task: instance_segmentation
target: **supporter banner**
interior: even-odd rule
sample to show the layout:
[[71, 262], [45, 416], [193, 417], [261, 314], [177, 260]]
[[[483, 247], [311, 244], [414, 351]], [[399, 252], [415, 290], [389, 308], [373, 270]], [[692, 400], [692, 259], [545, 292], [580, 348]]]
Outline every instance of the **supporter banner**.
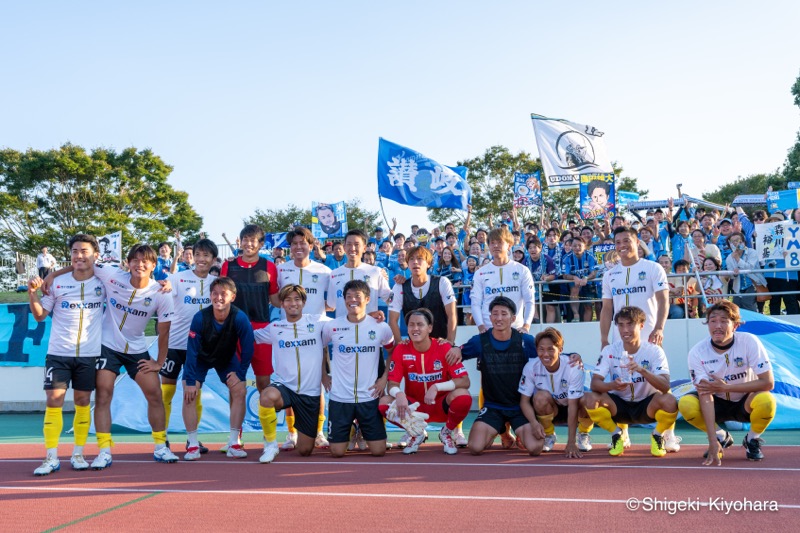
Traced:
[[514, 204], [516, 207], [537, 206], [543, 206], [543, 201], [541, 191], [541, 175], [539, 171], [532, 173], [526, 174], [515, 172], [514, 177]]
[[51, 320], [49, 316], [44, 322], [36, 322], [31, 313], [28, 304], [16, 304], [0, 305], [0, 366], [44, 366], [50, 332]]
[[[663, 208], [667, 208], [669, 204], [668, 200], [648, 200], [646, 201], [634, 201], [628, 203], [627, 208], [632, 211]], [[683, 206], [686, 202], [682, 199], [675, 199], [673, 204], [675, 208]]]
[[760, 205], [765, 205], [767, 202], [764, 194], [749, 194], [745, 195], [737, 195], [731, 203], [731, 206], [735, 207], [739, 206]]
[[265, 240], [264, 245], [261, 250], [262, 251], [271, 254], [272, 249], [277, 248], [289, 248], [289, 244], [286, 240], [287, 232], [281, 233], [265, 233]]
[[346, 211], [346, 205], [344, 201], [331, 204], [312, 202], [312, 232], [315, 238], [320, 239], [325, 239], [335, 237], [344, 237], [348, 230]]
[[591, 173], [613, 173], [611, 162], [607, 154], [603, 133], [596, 128], [559, 119], [553, 119], [535, 114], [531, 114], [538, 150], [543, 165], [548, 187], [557, 188], [578, 188], [580, 183], [580, 174]]
[[122, 257], [121, 255], [122, 243], [122, 231], [118, 231], [98, 238], [98, 242], [100, 249], [99, 260], [102, 262], [120, 262]]
[[607, 243], [603, 244], [596, 244], [591, 246], [590, 251], [594, 255], [595, 261], [598, 266], [603, 266], [605, 261], [606, 255], [609, 252], [615, 250], [615, 244], [611, 243]]
[[614, 182], [615, 176], [612, 172], [607, 174], [580, 174], [580, 191], [581, 217], [585, 220], [599, 218], [605, 218], [607, 214], [616, 215], [615, 202]]
[[800, 207], [800, 189], [797, 190], [793, 189], [792, 190], [778, 191], [772, 191], [767, 193], [767, 208], [770, 213], [777, 211], [784, 211], [794, 209]]
[[380, 138], [379, 143], [377, 175], [379, 196], [406, 205], [434, 208], [451, 208], [465, 210], [471, 202], [472, 192], [467, 180], [468, 169], [462, 166], [450, 167], [441, 164], [416, 151]]
[[639, 193], [624, 191], [618, 190], [620, 191], [616, 191], [617, 206], [618, 210], [628, 206], [629, 203], [638, 201], [640, 197]]
[[787, 184], [787, 188], [790, 189], [800, 189], [800, 182], [788, 182]]
[[800, 225], [796, 225], [789, 221], [766, 223], [758, 226], [756, 241], [756, 250], [760, 260], [767, 260], [786, 259], [786, 267], [800, 267]]

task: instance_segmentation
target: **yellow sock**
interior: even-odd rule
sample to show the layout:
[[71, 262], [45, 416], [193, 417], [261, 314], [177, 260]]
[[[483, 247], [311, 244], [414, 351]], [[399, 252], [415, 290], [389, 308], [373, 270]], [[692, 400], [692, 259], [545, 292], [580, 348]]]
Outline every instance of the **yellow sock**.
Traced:
[[463, 432], [463, 422], [459, 422], [455, 429], [459, 431]]
[[324, 425], [326, 420], [324, 413], [320, 413], [318, 417], [318, 421], [317, 432], [318, 434], [322, 434], [324, 429]]
[[156, 445], [165, 444], [166, 444], [166, 431], [153, 431], [152, 433], [151, 431], [152, 437]]
[[543, 427], [544, 431], [546, 435], [552, 435], [555, 431], [553, 423], [554, 414], [550, 414], [546, 415], [536, 415], [537, 419]]
[[199, 389], [195, 397], [196, 412], [197, 416], [198, 428], [202, 417], [203, 408], [201, 399], [202, 395], [202, 391]]
[[698, 397], [691, 394], [686, 394], [680, 398], [678, 404], [680, 413], [688, 423], [701, 431], [705, 433], [707, 430], [702, 414], [699, 399]]
[[674, 412], [669, 412], [662, 410], [657, 410], [655, 414], [656, 425], [655, 430], [656, 434], [662, 434], [669, 429], [674, 428], [675, 422], [678, 415], [678, 411]]
[[579, 417], [578, 420], [578, 429], [580, 433], [588, 433], [592, 430], [594, 425], [591, 418], [587, 418]]
[[296, 433], [296, 430], [294, 426], [295, 422], [295, 416], [293, 415], [286, 415], [285, 420], [286, 420], [287, 428], [290, 433]]
[[482, 409], [484, 404], [484, 397], [482, 388], [480, 389], [479, 390], [478, 401], [478, 405], [479, 409]]
[[46, 448], [49, 449], [57, 448], [63, 428], [63, 421], [62, 408], [47, 407], [45, 412], [43, 428], [44, 439]]
[[110, 433], [102, 433], [98, 432], [96, 435], [98, 446], [101, 450], [104, 449], [110, 449], [114, 444]]
[[162, 399], [164, 404], [166, 419], [166, 425], [168, 428], [171, 414], [171, 407], [172, 401], [176, 391], [176, 384], [161, 384]]
[[768, 392], [760, 392], [752, 399], [751, 404], [752, 410], [750, 416], [751, 432], [759, 434], [763, 433], [774, 417], [776, 412], [776, 401], [773, 395]]
[[80, 446], [84, 446], [88, 438], [91, 420], [91, 408], [88, 404], [87, 406], [75, 406], [75, 414], [73, 423], [74, 429], [74, 435], [75, 445]]
[[608, 409], [602, 406], [595, 409], [586, 409], [587, 413], [595, 424], [610, 433], [614, 433], [618, 426], [613, 420], [611, 415]]
[[262, 429], [266, 442], [270, 443], [276, 441], [277, 435], [277, 415], [274, 407], [267, 407], [259, 406], [259, 419], [262, 426]]

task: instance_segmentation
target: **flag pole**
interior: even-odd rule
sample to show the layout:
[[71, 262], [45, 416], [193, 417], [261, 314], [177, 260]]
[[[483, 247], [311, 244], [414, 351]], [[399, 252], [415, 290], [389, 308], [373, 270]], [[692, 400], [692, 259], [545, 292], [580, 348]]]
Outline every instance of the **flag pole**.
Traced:
[[379, 202], [382, 214], [387, 228], [390, 228], [391, 226], [385, 213], [385, 211], [382, 202], [382, 198], [380, 194], [378, 196], [379, 198]]

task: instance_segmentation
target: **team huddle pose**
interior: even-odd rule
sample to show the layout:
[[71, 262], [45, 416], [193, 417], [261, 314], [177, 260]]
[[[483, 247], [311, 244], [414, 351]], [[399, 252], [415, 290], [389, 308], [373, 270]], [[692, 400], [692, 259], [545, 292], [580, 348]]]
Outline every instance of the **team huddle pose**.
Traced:
[[[471, 309], [480, 333], [456, 346], [456, 300], [448, 278], [430, 275], [431, 251], [419, 246], [408, 253], [409, 273], [390, 290], [384, 270], [362, 262], [368, 235], [357, 229], [347, 233], [344, 243], [346, 262], [334, 270], [309, 259], [316, 240], [301, 226], [288, 233], [291, 260], [278, 267], [257, 255], [265, 236], [260, 227], [247, 225], [240, 234], [242, 256], [224, 263], [220, 278], [208, 273], [219, 252], [214, 243], [205, 238], [194, 244], [195, 269], [175, 273], [159, 283], [150, 278], [158, 262], [155, 250], [139, 243], [127, 253], [128, 272], [113, 264], [96, 263], [100, 250], [95, 237], [80, 233], [69, 240], [71, 266], [29, 282], [30, 309], [37, 322], [53, 317], [43, 382], [47, 400], [44, 424], [46, 459], [33, 473], [43, 476], [59, 470], [58, 445], [63, 426], [62, 410], [67, 387], [73, 387], [75, 404], [75, 445], [70, 462], [75, 470], [101, 470], [112, 466], [111, 405], [116, 379], [123, 367], [145, 394], [156, 462], [178, 462], [168, 443], [167, 426], [178, 379], [183, 378], [182, 414], [187, 434], [185, 461], [196, 461], [209, 450], [198, 440], [203, 382], [213, 369], [230, 391], [230, 437], [222, 449], [231, 458], [248, 457], [241, 440], [248, 370], [252, 365], [259, 394], [259, 416], [265, 440], [259, 462], [273, 463], [281, 450], [296, 448], [303, 457], [322, 447], [336, 458], [357, 447], [380, 457], [387, 451], [386, 421], [406, 429], [403, 454], [414, 454], [427, 438], [427, 422], [444, 423], [438, 437], [449, 456], [462, 447], [479, 456], [500, 434], [506, 448], [514, 444], [535, 456], [555, 449], [555, 424], [567, 425], [566, 456], [578, 458], [592, 449], [590, 432], [595, 424], [612, 434], [609, 455], [620, 456], [630, 444], [626, 425], [656, 423], [651, 439], [651, 455], [659, 457], [681, 448], [673, 430], [678, 413], [709, 437], [703, 465], [721, 464], [723, 452], [734, 440], [717, 425], [728, 420], [751, 423], [743, 444], [748, 460], [762, 460], [761, 435], [775, 416], [774, 382], [768, 355], [756, 336], [735, 331], [741, 322], [738, 306], [724, 299], [707, 310], [708, 336], [688, 353], [690, 376], [696, 391], [677, 399], [670, 393], [669, 365], [661, 344], [667, 314], [669, 285], [659, 264], [639, 258], [636, 231], [622, 227], [613, 232], [620, 261], [602, 280], [601, 352], [586, 392], [581, 356], [564, 352], [564, 337], [549, 326], [534, 337], [528, 334], [535, 312], [533, 279], [529, 270], [508, 257], [513, 238], [504, 226], [487, 234], [493, 260], [476, 271]], [[476, 358], [481, 387], [480, 411], [466, 440], [460, 428], [471, 408], [470, 377], [461, 360]], [[90, 465], [83, 454], [91, 423], [90, 396], [95, 391], [94, 421], [99, 452]], [[147, 349], [144, 330], [150, 318], [157, 318], [158, 356], [154, 361]], [[285, 410], [289, 433], [285, 443], [277, 444], [277, 411]], [[328, 394], [329, 432], [324, 437], [325, 390]], [[281, 309], [281, 318], [270, 322], [270, 305]], [[379, 299], [390, 305], [388, 321], [378, 306]], [[400, 318], [408, 328], [407, 341], [400, 334]]]

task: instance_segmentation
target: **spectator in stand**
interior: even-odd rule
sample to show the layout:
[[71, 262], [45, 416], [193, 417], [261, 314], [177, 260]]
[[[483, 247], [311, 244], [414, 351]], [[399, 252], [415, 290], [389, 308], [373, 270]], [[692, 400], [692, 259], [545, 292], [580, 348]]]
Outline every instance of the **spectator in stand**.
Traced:
[[153, 272], [153, 276], [156, 281], [166, 280], [169, 275], [173, 261], [171, 257], [171, 246], [166, 242], [161, 242], [158, 246], [158, 256], [156, 262], [156, 266]]
[[[701, 276], [704, 292], [709, 306], [714, 304], [724, 299], [725, 288], [727, 283], [727, 277], [715, 275]], [[721, 262], [717, 257], [709, 256], [704, 259], [703, 268], [703, 272], [716, 272], [720, 270]]]
[[433, 275], [445, 277], [449, 279], [452, 285], [462, 280], [462, 270], [461, 265], [450, 247], [445, 247], [442, 251], [438, 261], [433, 268]]
[[464, 307], [464, 325], [470, 325], [474, 324], [471, 314], [471, 289], [473, 282], [474, 275], [478, 268], [478, 257], [474, 256], [468, 256], [465, 265], [465, 267], [462, 271], [462, 278], [461, 282], [454, 285], [456, 289], [461, 288], [463, 289], [461, 294], [460, 305]]
[[727, 242], [730, 252], [726, 260], [726, 269], [733, 272], [733, 280], [732, 289], [734, 294], [733, 301], [738, 307], [752, 311], [757, 312], [754, 281], [761, 285], [767, 285], [765, 278], [759, 274], [740, 274], [740, 270], [754, 270], [758, 268], [758, 256], [755, 250], [746, 246], [746, 237], [742, 232], [732, 233], [728, 238]]
[[392, 263], [388, 271], [390, 287], [393, 287], [395, 283], [403, 283], [412, 276], [406, 259], [407, 255], [407, 251], [404, 249], [398, 252], [396, 256], [396, 261]]
[[44, 279], [49, 274], [55, 270], [56, 262], [55, 258], [48, 252], [48, 248], [46, 246], [41, 248], [41, 252], [36, 259], [36, 266], [38, 270], [40, 278]]
[[555, 265], [551, 258], [542, 253], [542, 244], [537, 237], [532, 237], [528, 242], [528, 256], [525, 263], [530, 270], [533, 278], [535, 282], [543, 282], [539, 287], [539, 293], [541, 301], [545, 303], [544, 307], [545, 311], [545, 321], [548, 323], [555, 323], [558, 309], [557, 305], [548, 304], [548, 302], [558, 302], [558, 298], [553, 292], [550, 286], [547, 282], [552, 281], [556, 278], [557, 272]]

